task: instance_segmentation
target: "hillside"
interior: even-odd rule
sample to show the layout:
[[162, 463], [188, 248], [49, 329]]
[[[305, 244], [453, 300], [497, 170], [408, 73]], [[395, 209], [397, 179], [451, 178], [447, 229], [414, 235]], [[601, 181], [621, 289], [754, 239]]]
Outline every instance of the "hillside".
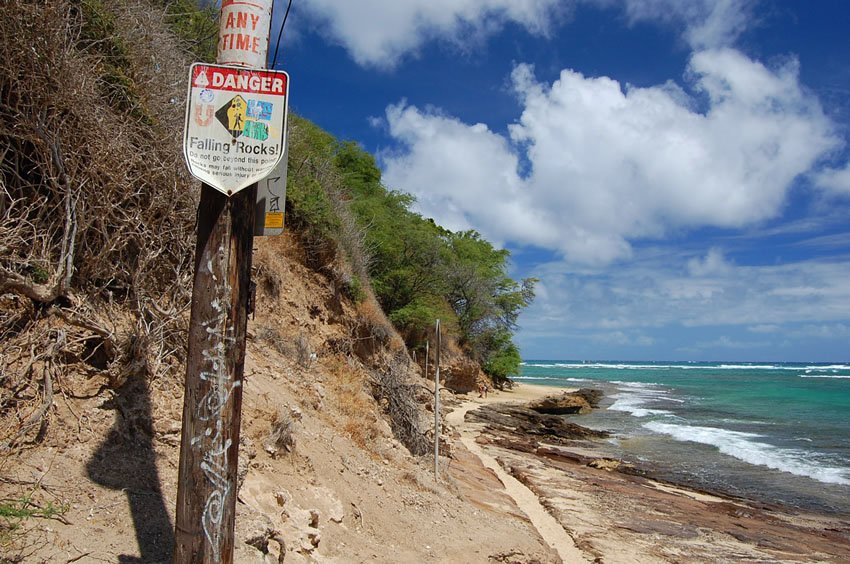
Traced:
[[[169, 562], [172, 545], [195, 215], [199, 186], [185, 171], [181, 151], [186, 76], [190, 62], [208, 51], [209, 22], [187, 2], [64, 0], [48, 3], [14, 0], [4, 4], [3, 37], [16, 39], [0, 43], [0, 181], [0, 496], [0, 561], [119, 562]], [[292, 129], [288, 234], [254, 241], [254, 278], [258, 286], [255, 316], [249, 322], [237, 521], [237, 561], [489, 561], [552, 561], [553, 554], [501, 489], [500, 483], [445, 430], [442, 480], [436, 483], [425, 457], [434, 443], [428, 427], [434, 389], [408, 351], [420, 351], [425, 327], [436, 314], [447, 314], [451, 332], [444, 372], [455, 390], [471, 389], [483, 374], [466, 353], [491, 366], [503, 379], [518, 356], [504, 327], [493, 327], [488, 316], [515, 314], [530, 298], [530, 284], [517, 285], [503, 275], [504, 255], [472, 233], [458, 234], [423, 226], [435, 256], [449, 256], [453, 271], [491, 289], [499, 304], [457, 298], [466, 310], [451, 310], [450, 288], [427, 294], [408, 291], [409, 267], [365, 252], [388, 242], [363, 232], [356, 215], [382, 209], [376, 202], [398, 197], [377, 189], [379, 177], [356, 183], [344, 173], [369, 160], [352, 145], [328, 161], [329, 136], [298, 117]], [[402, 198], [399, 216], [420, 227], [429, 223], [408, 213], [410, 204]], [[391, 296], [396, 301], [387, 318], [381, 307]], [[442, 403], [451, 407], [453, 394], [446, 389]]]
[[[375, 349], [367, 363], [333, 349], [351, 338], [349, 322], [357, 317], [349, 303], [338, 307], [325, 279], [299, 262], [300, 246], [286, 237], [258, 244], [257, 259], [274, 261], [279, 282], [288, 291], [280, 299], [261, 291], [255, 320], [250, 321], [240, 462], [243, 479], [237, 505], [237, 562], [262, 562], [265, 551], [277, 562], [281, 545], [286, 547], [285, 562], [400, 562], [493, 561], [551, 561], [551, 553], [504, 493], [498, 480], [473, 458], [461, 453], [444, 461], [442, 482], [435, 483], [428, 461], [415, 458], [396, 437], [370, 391], [370, 382], [393, 369], [407, 371], [407, 360], [384, 348]], [[131, 378], [121, 388], [87, 397], [83, 390], [68, 392], [55, 406], [47, 437], [4, 461], [3, 498], [12, 500], [31, 493], [34, 507], [62, 507], [54, 519], [34, 518], [26, 521], [5, 554], [12, 561], [65, 561], [82, 556], [82, 561], [160, 562], [170, 560], [182, 399], [179, 387], [160, 378], [150, 382]], [[426, 406], [431, 399], [425, 381], [414, 381]], [[317, 351], [316, 361], [299, 360], [299, 351]]]

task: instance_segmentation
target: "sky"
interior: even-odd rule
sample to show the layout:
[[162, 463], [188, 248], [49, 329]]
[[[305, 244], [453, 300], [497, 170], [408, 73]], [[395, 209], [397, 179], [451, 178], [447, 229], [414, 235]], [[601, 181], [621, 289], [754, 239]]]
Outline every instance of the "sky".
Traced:
[[[386, 187], [415, 195], [415, 210], [452, 230], [475, 229], [496, 245], [510, 250], [512, 278], [537, 277], [536, 301], [522, 314], [516, 340], [524, 359], [850, 362], [850, 27], [850, 1], [829, 0], [293, 0], [275, 65], [291, 76], [290, 108], [342, 139], [356, 141], [377, 157]], [[287, 5], [278, 3], [273, 20], [273, 40]]]

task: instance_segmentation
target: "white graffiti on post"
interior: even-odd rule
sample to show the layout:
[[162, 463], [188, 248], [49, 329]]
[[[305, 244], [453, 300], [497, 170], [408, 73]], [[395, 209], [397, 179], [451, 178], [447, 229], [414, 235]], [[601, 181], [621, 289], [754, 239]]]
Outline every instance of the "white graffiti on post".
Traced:
[[[202, 518], [203, 531], [211, 549], [214, 562], [221, 562], [222, 538], [222, 517], [233, 489], [227, 474], [228, 464], [228, 453], [233, 440], [223, 438], [224, 410], [235, 389], [241, 386], [241, 380], [231, 380], [227, 364], [227, 349], [236, 343], [232, 327], [228, 327], [228, 312], [223, 304], [227, 303], [231, 288], [226, 275], [221, 276], [223, 283], [217, 284], [217, 276], [213, 269], [213, 261], [209, 260], [206, 265], [218, 294], [210, 303], [214, 313], [211, 319], [201, 324], [209, 338], [210, 346], [201, 353], [203, 361], [200, 379], [210, 384], [208, 390], [198, 403], [195, 414], [198, 421], [204, 422], [204, 433], [191, 439], [192, 448], [201, 454], [200, 467], [213, 489], [207, 497]], [[221, 258], [225, 251], [223, 247], [217, 250]], [[218, 265], [227, 265], [227, 260], [218, 260]]]

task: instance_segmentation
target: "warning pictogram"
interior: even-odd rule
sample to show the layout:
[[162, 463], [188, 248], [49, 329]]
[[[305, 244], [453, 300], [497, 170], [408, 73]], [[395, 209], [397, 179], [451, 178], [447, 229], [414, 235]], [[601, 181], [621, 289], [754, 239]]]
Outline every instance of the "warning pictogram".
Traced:
[[216, 112], [216, 117], [235, 139], [242, 135], [245, 126], [246, 108], [246, 103], [242, 96], [236, 96], [223, 106]]

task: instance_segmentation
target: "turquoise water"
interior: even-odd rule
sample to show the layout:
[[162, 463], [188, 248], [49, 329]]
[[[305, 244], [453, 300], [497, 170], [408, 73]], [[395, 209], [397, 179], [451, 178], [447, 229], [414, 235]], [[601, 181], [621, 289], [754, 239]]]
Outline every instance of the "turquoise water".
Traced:
[[566, 387], [597, 387], [607, 394], [599, 409], [586, 416], [576, 416], [576, 422], [592, 428], [611, 430], [616, 436], [605, 445], [611, 455], [650, 466], [662, 477], [706, 489], [763, 501], [835, 513], [850, 514], [850, 365], [747, 363], [603, 362], [537, 361], [524, 361], [518, 382]]

